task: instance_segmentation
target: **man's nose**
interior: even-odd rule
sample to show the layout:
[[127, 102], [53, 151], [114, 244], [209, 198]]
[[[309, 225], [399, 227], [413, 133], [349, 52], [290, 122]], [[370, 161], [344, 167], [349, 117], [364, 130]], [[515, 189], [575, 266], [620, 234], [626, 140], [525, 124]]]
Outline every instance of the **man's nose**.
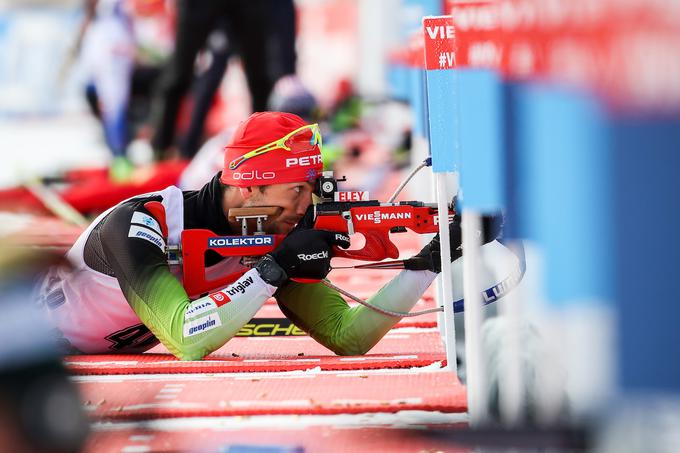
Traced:
[[296, 212], [299, 216], [303, 216], [306, 212], [308, 208], [311, 204], [311, 200], [302, 200], [298, 203], [297, 207]]

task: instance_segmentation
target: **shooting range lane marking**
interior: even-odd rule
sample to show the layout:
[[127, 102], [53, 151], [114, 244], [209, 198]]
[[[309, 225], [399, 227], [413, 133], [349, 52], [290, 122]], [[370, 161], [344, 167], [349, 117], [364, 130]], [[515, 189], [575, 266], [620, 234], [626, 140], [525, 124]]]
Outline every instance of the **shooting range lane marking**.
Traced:
[[[267, 376], [267, 379], [285, 379], [289, 380], [296, 379], [315, 379], [319, 374], [307, 374], [303, 375], [283, 376]], [[233, 377], [234, 382], [235, 381], [248, 380], [252, 380], [252, 378], [243, 376], [242, 377], [240, 372], [239, 374]]]
[[355, 361], [378, 360], [398, 360], [411, 359], [415, 359], [419, 356], [413, 355], [404, 355], [402, 356], [395, 356], [391, 357], [387, 356], [382, 356], [360, 357], [342, 357], [338, 359], [341, 361], [346, 362]]
[[121, 448], [120, 452], [145, 452], [152, 451], [152, 447], [149, 445], [142, 445], [145, 443], [149, 443], [154, 439], [155, 435], [143, 435], [133, 434], [128, 437], [128, 441], [135, 444], [126, 445]]
[[[415, 411], [386, 412], [330, 415], [262, 415], [246, 417], [237, 416], [221, 417], [191, 417], [119, 422], [95, 422], [90, 425], [94, 432], [111, 432], [129, 430], [152, 430], [161, 431], [194, 430], [235, 431], [246, 429], [261, 428], [297, 427], [302, 429], [315, 426], [329, 426], [340, 427], [344, 429], [364, 429], [367, 425], [396, 428], [412, 426], [433, 425], [445, 425], [463, 423], [467, 422], [467, 415], [463, 413], [444, 413], [437, 411]], [[130, 440], [134, 437], [147, 437], [140, 435], [130, 436]]]
[[128, 440], [132, 442], [148, 442], [152, 440], [155, 436], [150, 434], [148, 435], [143, 435], [136, 434], [129, 436]]
[[[96, 367], [106, 365], [129, 366], [134, 366], [138, 364], [138, 361], [106, 361], [88, 362], [82, 361], [65, 359], [64, 362], [65, 365], [69, 365], [88, 366]], [[69, 356], [76, 358], [79, 356]]]
[[305, 358], [307, 359], [299, 358], [294, 359], [247, 359], [243, 360], [243, 363], [262, 363], [275, 362], [286, 363], [292, 360], [296, 362], [304, 362], [317, 363], [322, 361], [318, 358]]
[[273, 407], [277, 408], [286, 407], [313, 406], [314, 402], [309, 399], [304, 399], [300, 400], [282, 400], [278, 401], [256, 400], [234, 400], [226, 402], [222, 401], [220, 403], [221, 406], [227, 406], [238, 408], [265, 407]]
[[184, 409], [193, 409], [207, 407], [207, 404], [199, 403], [184, 403], [176, 401], [172, 401], [165, 403], [146, 403], [123, 406], [115, 409], [119, 412], [126, 411], [135, 411], [149, 409], [159, 409], [163, 408]]
[[158, 393], [154, 398], [157, 399], [175, 400], [184, 389], [185, 385], [183, 384], [167, 384], [162, 388], [160, 389]]
[[123, 447], [122, 446], [121, 452], [128, 453], [137, 453], [148, 452], [152, 451], [150, 446], [146, 445], [128, 445]]
[[[155, 417], [220, 416], [290, 414], [309, 415], [361, 413], [372, 412], [398, 412], [402, 410], [430, 410], [451, 413], [460, 413], [466, 411], [465, 390], [454, 374], [447, 370], [443, 372], [432, 372], [428, 370], [403, 370], [399, 373], [372, 373], [365, 371], [345, 374], [321, 373], [312, 374], [300, 373], [292, 379], [282, 376], [275, 378], [265, 375], [258, 378], [245, 379], [241, 377], [227, 376], [216, 379], [185, 380], [187, 386], [180, 401], [159, 401], [152, 399], [164, 385], [164, 381], [143, 380], [120, 382], [79, 382], [78, 388], [84, 396], [99, 395], [105, 401], [90, 412], [92, 418], [102, 420], [144, 420]], [[226, 389], [238, 398], [217, 396], [223, 395]]]
[[331, 400], [330, 404], [340, 406], [365, 405], [381, 404], [386, 405], [399, 405], [410, 404], [414, 405], [423, 403], [423, 399], [419, 397], [408, 397], [404, 398], [400, 398], [386, 401], [385, 400], [369, 399], [339, 399]]
[[70, 376], [69, 379], [75, 382], [90, 382], [113, 383], [128, 381], [187, 381], [191, 382], [210, 381], [225, 379], [239, 379], [278, 378], [292, 378], [309, 374], [314, 375], [331, 375], [341, 377], [347, 376], [378, 375], [395, 375], [429, 373], [449, 373], [447, 369], [442, 367], [441, 361], [422, 367], [414, 367], [407, 369], [383, 369], [361, 370], [343, 370], [323, 371], [318, 367], [306, 370], [300, 370], [280, 372], [250, 372], [228, 373], [210, 373], [209, 375], [202, 373], [172, 374], [155, 374], [151, 375], [145, 374], [115, 375], [94, 375]]

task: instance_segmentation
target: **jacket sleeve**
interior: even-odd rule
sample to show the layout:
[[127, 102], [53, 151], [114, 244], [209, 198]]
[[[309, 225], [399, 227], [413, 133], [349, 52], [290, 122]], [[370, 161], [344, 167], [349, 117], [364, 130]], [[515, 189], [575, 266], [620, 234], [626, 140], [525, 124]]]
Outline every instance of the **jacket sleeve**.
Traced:
[[129, 202], [112, 211], [93, 234], [99, 235], [106, 262], [116, 278], [125, 297], [134, 311], [155, 336], [177, 357], [184, 360], [197, 360], [219, 348], [236, 334], [241, 327], [245, 325], [274, 292], [276, 288], [265, 283], [253, 268], [233, 283], [220, 290], [191, 302], [180, 281], [170, 272], [165, 253], [166, 238], [159, 219], [155, 217], [140, 203]]
[[[277, 291], [275, 296], [283, 313], [299, 327], [320, 343], [339, 355], [364, 355], [401, 319], [383, 314], [361, 305], [351, 308], [338, 292], [320, 283], [314, 284], [305, 284], [290, 282]], [[371, 304], [392, 311], [407, 312], [416, 304], [422, 295], [436, 277], [434, 273], [427, 271], [415, 271], [405, 270], [398, 274], [367, 301]]]

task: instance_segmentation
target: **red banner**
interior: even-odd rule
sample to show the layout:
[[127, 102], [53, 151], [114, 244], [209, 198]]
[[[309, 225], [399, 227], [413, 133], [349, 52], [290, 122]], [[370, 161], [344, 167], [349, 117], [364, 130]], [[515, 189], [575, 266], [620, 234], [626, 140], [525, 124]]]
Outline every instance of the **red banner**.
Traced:
[[560, 0], [547, 2], [543, 0], [445, 0], [445, 10], [450, 16], [427, 17], [423, 19], [423, 31], [412, 36], [409, 42], [393, 59], [409, 66], [433, 70], [457, 67], [486, 68], [499, 71], [504, 78], [510, 80], [541, 80], [591, 92], [602, 97], [611, 105], [645, 106], [665, 108], [680, 105], [680, 59], [672, 57], [680, 46], [680, 9], [661, 1], [632, 0], [627, 2], [616, 0]]
[[425, 66], [427, 70], [446, 69], [450, 69], [456, 67], [456, 38], [452, 16], [438, 16], [436, 17], [425, 17], [423, 20], [423, 34], [425, 42]]
[[500, 9], [498, 2], [486, 0], [466, 1], [454, 1], [448, 0], [446, 6], [446, 10], [453, 18], [456, 35], [457, 52], [456, 53], [457, 67], [483, 67], [493, 69], [499, 68], [502, 56], [502, 48], [499, 42], [500, 22], [499, 13]]

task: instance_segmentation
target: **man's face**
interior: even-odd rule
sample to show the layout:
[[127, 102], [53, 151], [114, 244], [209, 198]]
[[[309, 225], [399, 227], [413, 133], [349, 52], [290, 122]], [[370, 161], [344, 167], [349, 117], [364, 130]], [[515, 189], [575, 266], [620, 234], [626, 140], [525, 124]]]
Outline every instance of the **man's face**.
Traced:
[[243, 207], [270, 206], [282, 207], [282, 210], [279, 216], [275, 218], [269, 218], [264, 224], [264, 231], [270, 234], [286, 234], [292, 230], [305, 213], [312, 201], [312, 194], [314, 187], [313, 183], [305, 182], [292, 183], [278, 184], [267, 186], [262, 193], [257, 187], [252, 187], [253, 195], [244, 202]]

